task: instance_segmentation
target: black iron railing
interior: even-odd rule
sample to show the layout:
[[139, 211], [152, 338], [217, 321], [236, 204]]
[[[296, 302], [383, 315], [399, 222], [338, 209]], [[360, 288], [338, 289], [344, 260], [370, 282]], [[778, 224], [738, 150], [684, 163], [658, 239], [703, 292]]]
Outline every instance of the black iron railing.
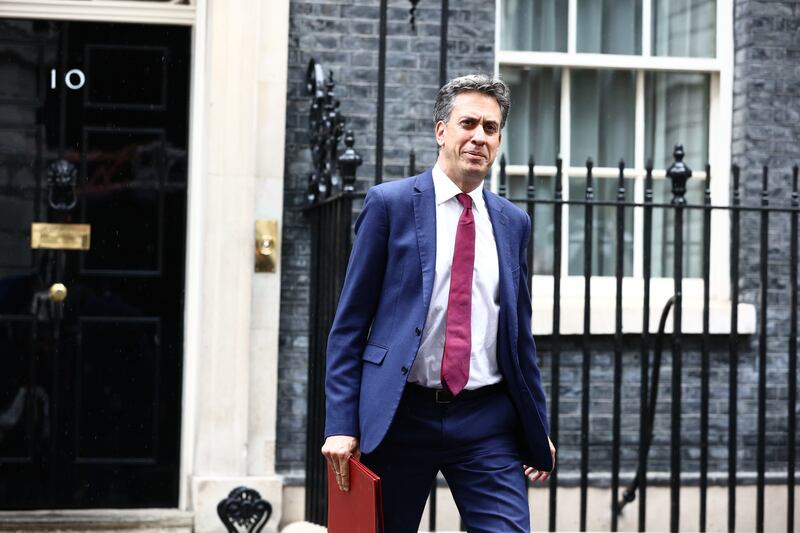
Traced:
[[[320, 64], [311, 59], [307, 73], [307, 87], [311, 102], [310, 120], [312, 157], [314, 166], [308, 181], [306, 214], [311, 224], [311, 242], [309, 348], [307, 402], [306, 489], [305, 514], [307, 520], [320, 524], [327, 524], [326, 466], [320, 451], [324, 432], [325, 410], [324, 382], [325, 378], [325, 353], [328, 333], [332, 324], [339, 293], [342, 287], [351, 246], [353, 200], [365, 195], [354, 191], [356, 171], [363, 161], [354, 148], [355, 139], [351, 131], [344, 131], [345, 120], [339, 110], [339, 101], [335, 98], [333, 74], [326, 76]], [[338, 144], [344, 134], [345, 148], [340, 152]]]
[[[668, 303], [672, 308], [670, 410], [670, 530], [679, 530], [682, 448], [688, 445], [682, 437], [684, 411], [682, 407], [684, 340], [688, 336], [682, 332], [684, 245], [684, 212], [691, 210], [702, 211], [702, 296], [691, 294], [690, 299], [702, 301], [702, 330], [700, 336], [699, 499], [699, 531], [706, 530], [708, 506], [710, 347], [711, 226], [712, 210], [730, 214], [731, 232], [730, 255], [730, 300], [728, 435], [728, 528], [736, 528], [737, 448], [740, 392], [738, 362], [744, 341], [739, 332], [741, 236], [742, 216], [757, 214], [759, 242], [758, 279], [758, 318], [756, 420], [755, 443], [756, 530], [764, 530], [767, 415], [768, 325], [770, 319], [768, 290], [779, 273], [770, 270], [770, 226], [777, 217], [789, 218], [790, 272], [785, 285], [790, 294], [786, 381], [778, 385], [787, 387], [786, 406], [786, 509], [787, 531], [793, 531], [796, 452], [797, 277], [798, 215], [798, 166], [793, 167], [791, 205], [771, 206], [767, 167], [763, 167], [760, 205], [742, 205], [738, 165], [733, 165], [730, 205], [711, 205], [711, 169], [707, 165], [703, 204], [686, 204], [686, 181], [692, 174], [683, 163], [683, 147], [676, 147], [675, 162], [666, 173], [672, 181], [672, 202], [654, 203], [652, 163], [646, 167], [644, 203], [625, 201], [624, 163], [619, 164], [618, 193], [615, 201], [599, 201], [594, 197], [592, 160], [587, 160], [584, 199], [562, 200], [562, 162], [558, 160], [553, 200], [536, 198], [533, 159], [529, 161], [527, 195], [523, 198], [509, 198], [517, 204], [525, 205], [535, 224], [554, 225], [552, 334], [549, 338], [551, 391], [560, 391], [560, 348], [561, 229], [563, 208], [584, 210], [583, 268], [584, 272], [580, 439], [580, 530], [586, 530], [590, 455], [590, 375], [596, 339], [591, 329], [593, 209], [597, 206], [616, 207], [615, 279], [616, 285], [613, 361], [613, 395], [611, 461], [611, 530], [617, 530], [617, 517], [623, 507], [638, 495], [640, 502], [638, 513], [639, 530], [644, 531], [646, 517], [647, 469], [654, 420], [662, 339], [658, 338], [652, 388], [649, 384], [652, 337], [649, 325], [654, 210], [669, 210], [674, 214], [673, 295]], [[625, 210], [643, 210], [643, 271], [642, 330], [640, 338], [640, 402], [638, 460], [637, 473], [621, 501], [619, 497], [623, 338], [622, 333], [622, 293]], [[551, 394], [551, 435], [557, 443], [559, 435], [559, 393]], [[558, 477], [550, 478], [550, 530], [555, 530]], [[498, 190], [503, 194], [507, 190], [505, 162], [501, 160]], [[554, 206], [552, 220], [541, 219], [535, 208], [546, 205]], [[533, 247], [543, 245], [532, 240], [528, 256], [532, 266]], [[536, 272], [531, 268], [531, 283]]]
[[[552, 199], [537, 198], [533, 160], [529, 165], [526, 197], [509, 199], [526, 207], [536, 224], [552, 224], [555, 236], [561, 236], [563, 208], [584, 210], [584, 297], [583, 333], [579, 336], [581, 357], [581, 403], [579, 443], [561, 442], [560, 447], [579, 446], [580, 529], [586, 529], [589, 479], [592, 447], [589, 428], [593, 409], [590, 393], [596, 338], [591, 329], [592, 228], [595, 206], [613, 206], [616, 211], [615, 325], [613, 341], [613, 376], [611, 440], [611, 530], [617, 529], [617, 517], [627, 503], [639, 498], [638, 527], [643, 531], [646, 519], [647, 475], [656, 411], [655, 399], [660, 387], [661, 349], [667, 343], [671, 352], [671, 374], [669, 390], [670, 530], [679, 530], [681, 480], [683, 447], [698, 446], [699, 458], [696, 474], [700, 500], [698, 530], [706, 530], [708, 508], [709, 420], [712, 335], [709, 320], [712, 211], [721, 211], [730, 215], [730, 329], [728, 345], [729, 395], [727, 445], [728, 527], [735, 530], [737, 477], [739, 437], [737, 401], [741, 401], [738, 361], [745, 344], [739, 330], [741, 236], [742, 217], [755, 214], [759, 227], [758, 312], [756, 412], [755, 451], [756, 529], [764, 530], [768, 346], [767, 324], [771, 319], [767, 290], [778, 274], [770, 269], [769, 229], [778, 217], [789, 217], [790, 279], [785, 285], [791, 296], [787, 352], [786, 397], [787, 436], [786, 441], [787, 529], [793, 531], [796, 444], [797, 294], [798, 215], [797, 168], [793, 170], [791, 202], [783, 207], [770, 205], [766, 168], [763, 173], [760, 205], [742, 205], [738, 167], [733, 167], [730, 205], [712, 205], [710, 189], [710, 170], [707, 166], [703, 204], [688, 204], [683, 196], [688, 169], [681, 166], [682, 152], [676, 150], [676, 164], [666, 172], [673, 181], [673, 200], [667, 204], [654, 202], [652, 165], [646, 167], [643, 202], [625, 201], [624, 164], [620, 164], [616, 199], [607, 201], [594, 198], [591, 161], [586, 165], [586, 185], [583, 198], [563, 200], [561, 165], [558, 161]], [[316, 202], [307, 211], [313, 224], [312, 312], [309, 372], [309, 418], [307, 472], [307, 518], [320, 523], [325, 523], [324, 462], [319, 454], [324, 416], [324, 347], [347, 262], [353, 216], [353, 201], [364, 194], [343, 191]], [[626, 480], [629, 486], [620, 496], [620, 468], [623, 370], [625, 345], [622, 326], [625, 210], [643, 210], [643, 264], [642, 325], [638, 349], [640, 366], [639, 437], [636, 474]], [[650, 332], [653, 211], [670, 209], [674, 214], [672, 331], [665, 340]], [[551, 433], [554, 441], [559, 442], [560, 420], [561, 352], [567, 339], [561, 332], [561, 238], [553, 239], [553, 296], [552, 332], [546, 339], [550, 381]], [[687, 414], [682, 404], [684, 339], [699, 339], [700, 363], [699, 443], [686, 444], [681, 432], [692, 430], [682, 418]], [[693, 210], [702, 211], [702, 262], [703, 294], [682, 295], [684, 212]], [[702, 302], [702, 332], [691, 337], [682, 332], [681, 308], [688, 299]], [[556, 530], [558, 488], [565, 485], [556, 473], [549, 481], [550, 530]], [[507, 193], [505, 163], [500, 164], [499, 191]], [[436, 507], [435, 491], [430, 502], [430, 530], [435, 529]], [[538, 208], [551, 205], [552, 219], [542, 220]], [[534, 246], [542, 248], [546, 243], [531, 241], [530, 260]], [[410, 161], [411, 171], [416, 164], [412, 154]], [[662, 315], [662, 329], [668, 316]]]

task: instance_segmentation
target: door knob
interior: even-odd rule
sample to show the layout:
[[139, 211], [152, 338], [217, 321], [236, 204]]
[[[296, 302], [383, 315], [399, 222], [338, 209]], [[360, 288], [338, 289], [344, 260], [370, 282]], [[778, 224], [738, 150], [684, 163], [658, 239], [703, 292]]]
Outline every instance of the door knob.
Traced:
[[48, 296], [51, 301], [59, 303], [65, 300], [68, 292], [66, 286], [61, 283], [54, 283], [49, 289]]

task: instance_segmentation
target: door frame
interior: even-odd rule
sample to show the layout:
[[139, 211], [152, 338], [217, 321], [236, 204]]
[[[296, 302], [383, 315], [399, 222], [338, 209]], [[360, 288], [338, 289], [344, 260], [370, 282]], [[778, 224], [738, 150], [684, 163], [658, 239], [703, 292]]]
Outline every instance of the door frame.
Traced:
[[[281, 284], [281, 260], [275, 273], [254, 274], [254, 219], [272, 219], [278, 223], [277, 250], [281, 250], [288, 78], [290, 0], [266, 3], [255, 0], [190, 0], [193, 5], [185, 6], [111, 0], [0, 0], [0, 17], [182, 24], [192, 26], [189, 125], [189, 149], [184, 312], [184, 333], [178, 510], [193, 512], [195, 530], [215, 530], [219, 525], [216, 506], [235, 486], [246, 485], [258, 490], [274, 509], [271, 525], [281, 521], [284, 479], [275, 472], [277, 413], [278, 340]], [[239, 75], [239, 84], [228, 84], [226, 80]], [[173, 15], [178, 10], [186, 16], [177, 21]]]
[[0, 18], [136, 23], [192, 26], [189, 123], [189, 159], [188, 166], [185, 277], [183, 365], [178, 510], [189, 510], [190, 478], [194, 461], [198, 361], [201, 347], [199, 341], [202, 276], [203, 214], [205, 207], [205, 160], [203, 148], [205, 144], [205, 64], [207, 0], [190, 0], [193, 5], [179, 5], [175, 3], [152, 3], [136, 1], [98, 0], [0, 0]]

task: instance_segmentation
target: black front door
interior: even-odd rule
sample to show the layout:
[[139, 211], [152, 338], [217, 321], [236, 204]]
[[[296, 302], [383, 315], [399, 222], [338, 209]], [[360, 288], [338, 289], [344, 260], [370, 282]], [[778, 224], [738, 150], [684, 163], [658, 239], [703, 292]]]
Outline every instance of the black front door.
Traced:
[[[189, 92], [190, 28], [168, 26], [0, 19], [0, 509], [177, 506], [178, 492]], [[72, 232], [79, 224], [90, 225], [89, 248]], [[42, 239], [32, 239], [33, 223], [49, 223]]]

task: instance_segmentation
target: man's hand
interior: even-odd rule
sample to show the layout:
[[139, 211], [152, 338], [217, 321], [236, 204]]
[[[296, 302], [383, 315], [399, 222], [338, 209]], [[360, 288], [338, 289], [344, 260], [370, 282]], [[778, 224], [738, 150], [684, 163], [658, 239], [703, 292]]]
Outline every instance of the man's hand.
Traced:
[[336, 480], [340, 490], [345, 492], [349, 491], [349, 458], [352, 456], [359, 460], [361, 453], [358, 447], [359, 442], [356, 437], [340, 435], [335, 435], [327, 438], [321, 450], [336, 475]]
[[[540, 471], [532, 467], [523, 464], [524, 474], [533, 482], [538, 480], [542, 482], [546, 481], [550, 477], [552, 470], [550, 472]], [[551, 452], [553, 470], [555, 469], [556, 461], [556, 449], [553, 443], [548, 436], [548, 440]]]

